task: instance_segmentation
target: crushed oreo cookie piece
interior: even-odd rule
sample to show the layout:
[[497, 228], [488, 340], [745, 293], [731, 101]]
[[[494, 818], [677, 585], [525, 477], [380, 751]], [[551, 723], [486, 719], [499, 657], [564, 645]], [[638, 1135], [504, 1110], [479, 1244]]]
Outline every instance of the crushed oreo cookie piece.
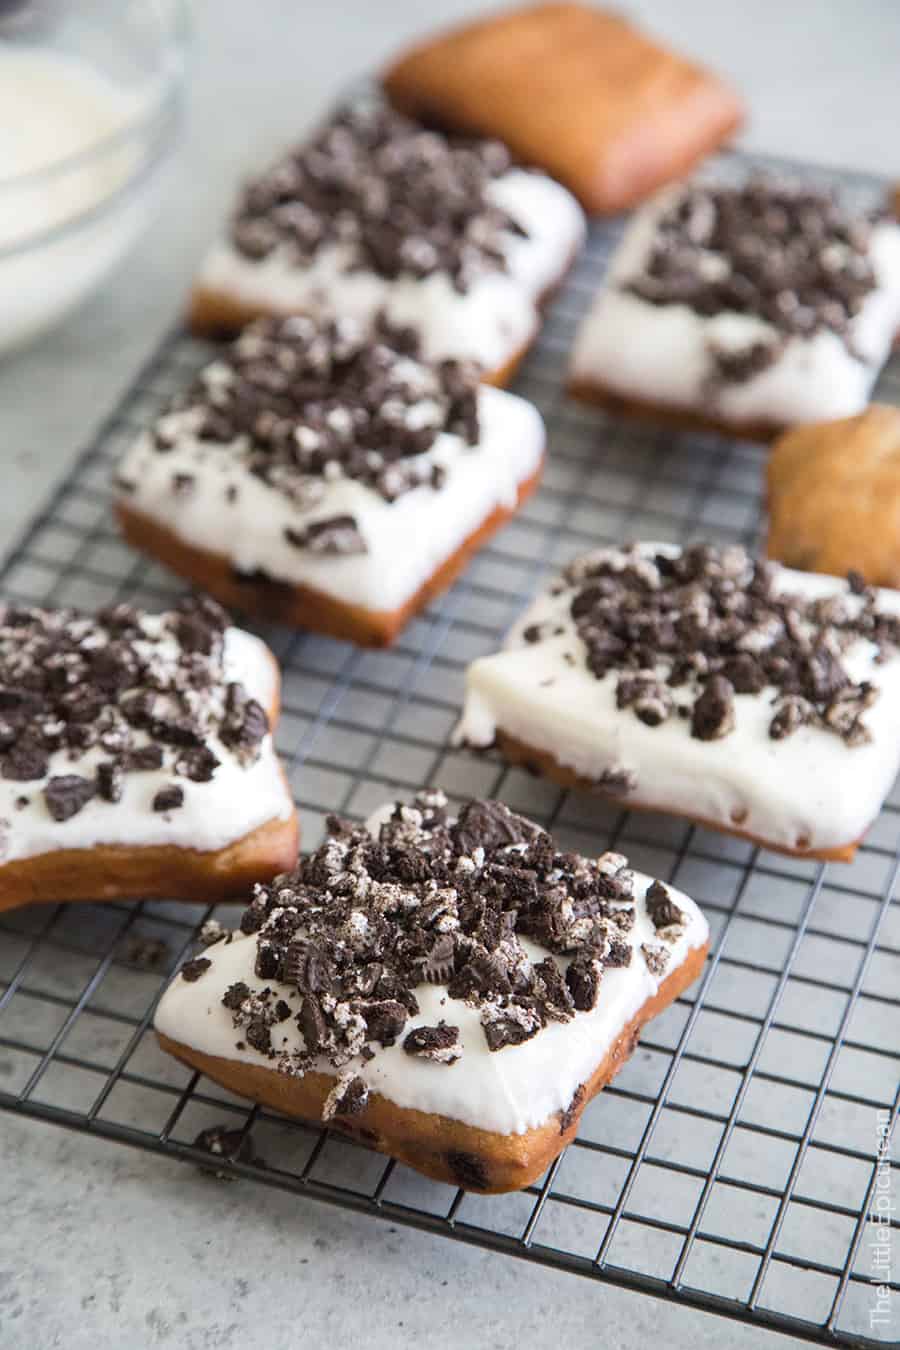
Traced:
[[668, 718], [674, 707], [674, 701], [670, 692], [666, 685], [657, 679], [653, 671], [640, 671], [633, 675], [620, 677], [616, 690], [616, 704], [619, 709], [630, 708], [640, 720], [650, 727], [658, 726]]
[[300, 1011], [297, 1016], [297, 1023], [302, 1034], [307, 1052], [311, 1055], [315, 1055], [326, 1052], [329, 1044], [330, 1030], [320, 1003], [314, 995], [308, 994], [304, 999]]
[[684, 188], [658, 220], [652, 247], [639, 274], [623, 282], [624, 290], [655, 306], [684, 304], [705, 318], [729, 312], [752, 317], [769, 326], [761, 336], [738, 346], [716, 342], [709, 347], [717, 384], [740, 383], [753, 378], [777, 360], [786, 341], [831, 332], [857, 360], [851, 325], [877, 284], [868, 245], [874, 216], [844, 205], [833, 190], [757, 174], [741, 185], [694, 183]]
[[104, 801], [115, 803], [121, 800], [123, 789], [124, 777], [121, 765], [114, 761], [101, 761], [97, 766], [96, 772], [97, 792]]
[[219, 733], [223, 743], [233, 750], [242, 762], [251, 762], [255, 759], [259, 746], [269, 730], [269, 723], [266, 711], [258, 701], [248, 697], [245, 688], [238, 682], [231, 682], [227, 688], [225, 717], [222, 722]]
[[245, 1024], [245, 1035], [247, 1044], [261, 1054], [269, 1056], [272, 1052], [271, 1027], [272, 1023], [264, 1013], [256, 1017], [249, 1018]]
[[720, 739], [730, 733], [734, 728], [734, 689], [730, 682], [724, 675], [715, 674], [710, 676], [702, 691], [694, 703], [691, 716], [691, 733], [695, 738], [708, 741]]
[[182, 965], [180, 972], [181, 977], [189, 983], [193, 983], [200, 979], [203, 974], [211, 967], [212, 963], [209, 959], [202, 957], [196, 957]]
[[7, 780], [26, 782], [41, 779], [46, 775], [49, 761], [47, 751], [42, 745], [31, 738], [27, 731], [22, 730], [18, 741], [0, 759], [0, 775]]
[[695, 544], [676, 554], [650, 553], [639, 546], [601, 549], [576, 560], [564, 571], [561, 586], [572, 591], [568, 610], [586, 650], [586, 666], [599, 680], [614, 674], [616, 704], [655, 728], [676, 714], [689, 720], [691, 736], [701, 740], [725, 739], [734, 731], [737, 698], [774, 690], [775, 706], [768, 731], [778, 741], [809, 724], [835, 733], [851, 748], [865, 743], [869, 735], [864, 715], [880, 694], [874, 682], [852, 680], [844, 656], [858, 641], [874, 645], [876, 662], [900, 651], [900, 618], [880, 609], [876, 590], [849, 587], [844, 595], [808, 598], [780, 587], [777, 565], [753, 559], [743, 548]]
[[631, 945], [618, 938], [612, 938], [603, 959], [603, 966], [611, 968], [621, 968], [630, 966], [633, 952]]
[[140, 934], [128, 935], [121, 952], [121, 960], [140, 969], [149, 971], [160, 970], [166, 965], [170, 952], [168, 943], [163, 939]]
[[687, 916], [674, 902], [667, 887], [655, 879], [646, 892], [645, 905], [650, 919], [658, 933], [684, 927], [687, 922]]
[[596, 780], [596, 787], [602, 791], [614, 796], [623, 796], [628, 795], [636, 791], [638, 784], [637, 775], [632, 769], [616, 765], [603, 770]]
[[669, 949], [665, 945], [644, 943], [640, 947], [648, 970], [658, 978], [662, 977], [668, 965], [670, 957]]
[[96, 794], [96, 783], [79, 775], [70, 774], [51, 777], [44, 789], [44, 797], [49, 812], [55, 821], [62, 822], [79, 813], [83, 808]]
[[403, 1041], [403, 1049], [408, 1055], [428, 1059], [441, 1064], [452, 1065], [461, 1057], [462, 1051], [459, 1041], [459, 1028], [441, 1022], [435, 1026], [421, 1026], [411, 1031]]
[[596, 1004], [603, 968], [601, 962], [587, 957], [576, 957], [568, 966], [565, 977], [574, 1008], [581, 1012], [591, 1011]]
[[214, 918], [209, 918], [203, 924], [199, 933], [199, 940], [205, 948], [223, 941], [227, 944], [233, 940], [234, 933]]
[[429, 950], [423, 957], [421, 965], [421, 975], [427, 983], [447, 983], [453, 975], [455, 956], [455, 943], [451, 934], [446, 932], [438, 936]]
[[311, 523], [300, 531], [288, 526], [284, 532], [287, 540], [294, 548], [326, 556], [342, 556], [367, 553], [368, 547], [353, 515], [342, 515], [316, 521]]
[[586, 1095], [584, 1085], [579, 1085], [575, 1091], [568, 1107], [559, 1114], [559, 1131], [561, 1135], [565, 1134], [579, 1117], [581, 1113]]
[[164, 751], [162, 745], [154, 744], [149, 744], [125, 751], [120, 760], [121, 767], [127, 772], [148, 772], [160, 769], [164, 761]]
[[157, 812], [164, 812], [180, 808], [184, 802], [184, 790], [179, 784], [168, 784], [158, 790], [153, 798], [152, 805], [153, 810]]
[[[199, 1133], [193, 1141], [193, 1147], [207, 1152], [226, 1163], [244, 1163], [264, 1167], [266, 1163], [256, 1155], [251, 1133], [239, 1129], [229, 1129], [225, 1126], [217, 1125], [205, 1129]], [[211, 1174], [221, 1180], [235, 1180], [235, 1174], [219, 1167], [211, 1167], [199, 1164], [199, 1170]]]
[[200, 783], [211, 781], [221, 761], [207, 745], [188, 747], [178, 757], [175, 762], [175, 772], [193, 781]]
[[366, 1027], [365, 1040], [377, 1042], [386, 1047], [393, 1045], [401, 1034], [408, 1018], [407, 1009], [397, 999], [387, 999], [378, 1002], [362, 1004], [360, 1010]]
[[799, 728], [816, 720], [816, 709], [807, 699], [795, 694], [788, 694], [779, 699], [775, 713], [771, 720], [769, 727], [770, 739], [781, 740], [795, 733]]
[[365, 1109], [369, 1095], [368, 1086], [359, 1075], [348, 1072], [340, 1075], [325, 1100], [322, 1111], [322, 1120], [326, 1123], [337, 1117], [358, 1115]]
[[235, 1012], [239, 1010], [244, 1002], [251, 996], [251, 991], [248, 985], [241, 980], [228, 987], [222, 997], [222, 1005]]
[[541, 1019], [536, 1007], [531, 1006], [527, 1003], [515, 1003], [509, 1002], [488, 1003], [482, 1010], [482, 1025], [488, 1050], [503, 1050], [508, 1045], [521, 1045], [528, 1041], [541, 1030]]

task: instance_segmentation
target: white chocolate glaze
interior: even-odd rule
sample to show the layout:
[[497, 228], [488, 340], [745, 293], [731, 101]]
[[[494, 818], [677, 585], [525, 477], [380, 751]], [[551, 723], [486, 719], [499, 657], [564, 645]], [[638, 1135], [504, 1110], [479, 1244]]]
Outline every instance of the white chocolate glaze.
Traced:
[[[212, 734], [207, 743], [221, 761], [209, 783], [178, 780], [184, 788], [184, 805], [167, 813], [152, 810], [153, 797], [159, 789], [175, 780], [170, 768], [124, 774], [121, 800], [114, 804], [96, 797], [66, 821], [55, 821], [47, 810], [42, 790], [50, 776], [74, 773], [92, 777], [98, 763], [110, 756], [98, 746], [75, 756], [62, 749], [51, 754], [46, 778], [21, 783], [0, 778], [0, 811], [6, 843], [0, 861], [7, 862], [63, 849], [88, 849], [98, 845], [182, 847], [205, 852], [219, 850], [270, 820], [290, 818], [293, 806], [269, 733], [262, 741], [257, 759], [247, 768]], [[242, 682], [250, 695], [269, 708], [275, 691], [276, 671], [269, 651], [259, 639], [238, 628], [226, 630], [224, 660], [225, 680]], [[29, 800], [21, 809], [15, 804], [23, 796]], [[137, 732], [137, 744], [149, 738]]]
[[463, 358], [476, 360], [489, 370], [496, 370], [529, 343], [537, 329], [539, 300], [562, 276], [584, 237], [584, 214], [568, 190], [542, 174], [512, 168], [488, 186], [489, 197], [528, 231], [527, 237], [505, 233], [506, 271], [484, 272], [465, 293], [459, 293], [445, 274], [437, 272], [421, 280], [411, 276], [389, 279], [371, 272], [347, 269], [349, 255], [341, 245], [321, 246], [309, 264], [298, 264], [283, 247], [258, 262], [243, 256], [224, 240], [215, 245], [205, 261], [198, 280], [201, 288], [227, 296], [263, 313], [280, 314], [297, 312], [353, 318], [368, 325], [382, 309], [391, 324], [416, 327], [421, 332], [423, 356], [427, 359]]
[[790, 337], [776, 361], [750, 379], [721, 385], [712, 398], [708, 387], [713, 368], [710, 345], [740, 350], [774, 334], [773, 326], [756, 317], [729, 311], [705, 318], [683, 304], [654, 305], [617, 287], [640, 272], [652, 248], [656, 223], [679, 193], [670, 189], [641, 210], [631, 222], [610, 264], [608, 279], [578, 331], [571, 358], [569, 377], [588, 386], [592, 383], [622, 396], [711, 415], [736, 424], [761, 421], [784, 425], [853, 415], [863, 409], [900, 326], [900, 226], [885, 221], [873, 229], [868, 253], [878, 283], [849, 325], [849, 338], [863, 360], [854, 359], [838, 335], [820, 331], [810, 338]]
[[[575, 588], [567, 587], [559, 595], [540, 594], [508, 635], [504, 651], [473, 662], [468, 668], [465, 707], [454, 739], [474, 747], [491, 745], [498, 729], [536, 750], [549, 752], [559, 764], [594, 782], [608, 769], [631, 771], [638, 783], [630, 796], [639, 805], [741, 830], [775, 846], [792, 850], [837, 848], [858, 841], [876, 818], [900, 768], [900, 655], [875, 664], [873, 644], [859, 640], [841, 659], [854, 681], [870, 680], [882, 692], [865, 716], [872, 740], [851, 749], [840, 737], [812, 724], [781, 741], [768, 737], [775, 691], [770, 686], [758, 695], [735, 694], [733, 732], [716, 742], [692, 738], [688, 723], [674, 716], [655, 728], [646, 725], [629, 709], [616, 708], [617, 671], [597, 679], [585, 664], [585, 648], [568, 611]], [[847, 590], [838, 578], [777, 568], [777, 589], [809, 597], [826, 596]], [[525, 627], [550, 620], [564, 630], [560, 635], [528, 646], [522, 636]], [[878, 591], [881, 609], [900, 614], [900, 591]], [[678, 553], [672, 546], [646, 543], [642, 551]]]
[[[199, 440], [190, 432], [189, 417], [181, 416], [186, 428], [173, 449], [159, 455], [145, 433], [121, 464], [119, 474], [136, 484], [136, 490], [120, 500], [171, 530], [192, 546], [228, 556], [233, 566], [245, 572], [260, 569], [278, 581], [306, 585], [329, 596], [377, 611], [393, 611], [406, 603], [497, 507], [514, 508], [519, 486], [540, 468], [545, 439], [542, 420], [531, 403], [503, 391], [484, 386], [479, 391], [480, 442], [471, 448], [459, 436], [443, 433], [416, 462], [420, 466], [441, 465], [447, 477], [439, 489], [421, 485], [390, 503], [360, 480], [341, 478], [323, 483], [324, 494], [312, 507], [304, 508], [247, 470], [241, 447], [214, 446]], [[344, 514], [353, 515], [369, 550], [363, 554], [324, 556], [291, 546], [283, 533], [288, 526], [298, 531], [314, 521]], [[177, 496], [172, 490], [173, 474], [184, 472], [196, 477], [191, 493]], [[234, 502], [227, 499], [229, 486], [238, 488]]]
[[[652, 975], [640, 951], [641, 943], [660, 943], [643, 901], [652, 878], [635, 874], [635, 925], [625, 939], [635, 950], [629, 967], [604, 969], [596, 1005], [591, 1012], [576, 1012], [569, 1023], [550, 1023], [527, 1042], [492, 1052], [488, 1049], [477, 1008], [449, 997], [445, 986], [421, 983], [414, 991], [421, 1010], [408, 1020], [400, 1041], [377, 1052], [373, 1060], [351, 1059], [346, 1069], [361, 1076], [370, 1089], [398, 1106], [442, 1116], [503, 1135], [524, 1133], [569, 1107], [576, 1089], [591, 1076], [619, 1034], [657, 990], [663, 978]], [[231, 984], [244, 980], [253, 990], [266, 984], [296, 1012], [303, 999], [296, 989], [275, 981], [262, 982], [254, 973], [257, 939], [237, 933], [230, 944], [218, 943], [203, 953], [213, 964], [195, 983], [176, 975], [156, 1011], [155, 1028], [164, 1035], [199, 1052], [276, 1071], [269, 1059], [248, 1045], [238, 1052], [235, 1042], [244, 1040], [220, 998]], [[404, 1053], [401, 1041], [419, 1025], [433, 1025], [441, 1019], [458, 1028], [462, 1057], [453, 1065], [436, 1064]], [[689, 918], [682, 934], [671, 944], [667, 975], [709, 939], [708, 925], [694, 901], [669, 886], [672, 899]], [[273, 1031], [276, 1050], [303, 1050], [303, 1037], [292, 1017]], [[521, 942], [534, 962], [546, 957], [546, 951], [524, 937]], [[311, 1067], [327, 1074], [335, 1072], [325, 1060]], [[383, 813], [378, 812], [368, 824], [372, 830]], [[555, 957], [563, 970], [567, 961]]]

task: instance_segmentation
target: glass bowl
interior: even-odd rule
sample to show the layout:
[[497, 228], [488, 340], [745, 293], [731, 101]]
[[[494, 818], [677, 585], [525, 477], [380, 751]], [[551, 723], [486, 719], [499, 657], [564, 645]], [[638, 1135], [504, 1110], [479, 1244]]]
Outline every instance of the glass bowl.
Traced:
[[152, 218], [165, 168], [175, 148], [182, 120], [186, 42], [186, 7], [182, 0], [55, 0], [0, 0], [0, 353], [21, 346], [52, 326], [103, 280]]

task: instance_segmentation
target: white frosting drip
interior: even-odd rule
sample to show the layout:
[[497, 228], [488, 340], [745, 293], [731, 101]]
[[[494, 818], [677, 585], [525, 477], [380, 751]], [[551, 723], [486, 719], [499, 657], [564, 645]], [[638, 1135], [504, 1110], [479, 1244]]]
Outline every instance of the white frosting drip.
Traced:
[[425, 359], [464, 358], [478, 360], [487, 370], [496, 370], [528, 343], [538, 328], [538, 300], [560, 277], [585, 236], [584, 214], [571, 194], [554, 180], [537, 173], [512, 168], [489, 185], [488, 196], [528, 231], [527, 238], [505, 232], [504, 247], [508, 270], [483, 273], [463, 295], [455, 290], [449, 277], [439, 271], [419, 280], [413, 277], [384, 278], [371, 271], [348, 270], [349, 255], [345, 245], [331, 244], [319, 248], [309, 263], [298, 263], [284, 245], [260, 261], [248, 259], [224, 240], [215, 245], [200, 270], [199, 285], [269, 314], [303, 312], [354, 318], [368, 325], [382, 308], [393, 324], [414, 326], [421, 332]]
[[[662, 978], [651, 974], [639, 949], [642, 943], [659, 943], [643, 901], [652, 878], [635, 874], [636, 923], [625, 939], [635, 950], [630, 967], [605, 969], [595, 1008], [564, 1023], [550, 1023], [529, 1041], [494, 1052], [488, 1050], [478, 1009], [448, 996], [446, 986], [423, 984], [414, 989], [421, 1011], [408, 1021], [398, 1042], [390, 1048], [377, 1047], [374, 1060], [353, 1059], [346, 1068], [362, 1077], [370, 1089], [399, 1106], [439, 1115], [500, 1134], [521, 1134], [569, 1107], [576, 1089], [591, 1076], [619, 1034], [670, 973], [709, 938], [708, 924], [693, 900], [669, 886], [672, 899], [688, 916], [687, 927], [670, 950], [670, 960]], [[264, 984], [255, 975], [256, 937], [237, 934], [229, 945], [219, 944], [203, 953], [213, 964], [195, 983], [176, 976], [157, 1009], [154, 1026], [162, 1034], [201, 1053], [275, 1070], [270, 1060], [247, 1044], [238, 1052], [235, 1042], [244, 1040], [220, 998], [230, 985], [240, 980], [257, 989]], [[462, 1056], [452, 1067], [408, 1055], [401, 1047], [406, 1035], [417, 1026], [436, 1024], [440, 1019], [458, 1027]], [[276, 1050], [303, 1050], [303, 1037], [292, 1018], [272, 1028]], [[297, 990], [275, 981], [264, 982], [296, 1012], [303, 1001]], [[521, 942], [532, 961], [546, 958], [548, 952], [524, 937]], [[332, 1075], [334, 1071], [324, 1059], [311, 1067]], [[568, 962], [555, 958], [563, 970]]]
[[[124, 773], [122, 799], [114, 804], [98, 798], [91, 799], [77, 814], [64, 821], [55, 821], [47, 810], [42, 790], [50, 776], [75, 773], [91, 778], [99, 762], [111, 758], [101, 747], [94, 747], [74, 758], [64, 749], [50, 755], [47, 776], [39, 781], [17, 782], [0, 779], [0, 818], [8, 823], [8, 843], [2, 854], [3, 863], [64, 849], [89, 849], [98, 845], [182, 847], [205, 852], [219, 850], [270, 820], [289, 818], [294, 808], [269, 734], [265, 736], [254, 764], [244, 768], [215, 735], [206, 740], [221, 762], [210, 782], [200, 783], [175, 777], [170, 769]], [[259, 639], [240, 629], [230, 628], [225, 632], [225, 681], [242, 681], [250, 695], [269, 708], [274, 697], [277, 674], [269, 651]], [[155, 812], [151, 804], [158, 789], [177, 780], [184, 788], [184, 805], [169, 812]], [[18, 809], [15, 800], [27, 796], [29, 805]]]
[[[325, 594], [376, 611], [391, 611], [406, 603], [497, 507], [514, 507], [519, 485], [538, 471], [545, 440], [542, 420], [532, 404], [503, 391], [484, 386], [479, 392], [480, 443], [471, 448], [457, 435], [442, 434], [416, 464], [441, 464], [447, 475], [440, 490], [422, 485], [390, 503], [359, 480], [341, 478], [323, 483], [324, 496], [306, 510], [244, 468], [241, 451], [198, 441], [189, 428], [189, 414], [173, 415], [172, 426], [180, 416], [185, 430], [173, 450], [158, 454], [146, 433], [125, 457], [119, 472], [138, 486], [123, 501], [171, 530], [193, 546], [228, 556], [235, 568], [250, 571], [259, 568], [280, 581], [307, 585]], [[293, 547], [284, 536], [285, 528], [301, 529], [311, 522], [342, 514], [352, 514], [369, 548], [366, 554], [323, 556]], [[192, 492], [177, 496], [172, 490], [173, 473], [196, 475]], [[230, 484], [239, 489], [233, 503], [226, 498]]]
[[631, 222], [611, 262], [608, 279], [578, 331], [571, 359], [570, 378], [631, 398], [714, 415], [735, 424], [758, 421], [789, 424], [849, 416], [863, 410], [900, 325], [900, 226], [889, 222], [878, 224], [872, 231], [869, 253], [877, 284], [849, 326], [849, 340], [865, 361], [853, 358], [841, 338], [826, 330], [808, 339], [790, 337], [776, 361], [750, 379], [721, 385], [711, 399], [707, 385], [714, 371], [709, 345], [739, 350], [776, 335], [774, 327], [756, 317], [729, 311], [705, 318], [683, 304], [655, 305], [615, 287], [640, 273], [652, 247], [657, 222], [680, 192], [668, 190], [639, 212]]
[[[859, 641], [841, 659], [853, 681], [871, 680], [882, 693], [864, 716], [872, 741], [850, 749], [837, 734], [807, 725], [780, 742], [768, 737], [775, 691], [771, 686], [758, 695], [735, 695], [735, 730], [719, 741], [693, 739], [688, 721], [674, 716], [655, 728], [646, 725], [629, 709], [616, 708], [616, 671], [597, 679], [585, 665], [585, 649], [569, 613], [573, 587], [558, 595], [540, 594], [510, 632], [503, 652], [474, 661], [468, 668], [465, 707], [454, 739], [479, 747], [491, 744], [498, 729], [533, 748], [552, 754], [558, 763], [589, 780], [597, 780], [607, 768], [631, 770], [638, 780], [632, 799], [645, 806], [740, 829], [780, 848], [833, 849], [859, 840], [877, 816], [900, 768], [900, 656], [875, 665], [873, 644]], [[777, 589], [811, 597], [846, 592], [846, 584], [836, 578], [778, 568]], [[523, 629], [550, 620], [564, 629], [563, 634], [533, 645], [524, 644]], [[880, 590], [881, 608], [900, 614], [900, 592]], [[643, 551], [678, 553], [672, 546], [646, 543]], [[576, 660], [570, 666], [562, 655], [570, 652]]]

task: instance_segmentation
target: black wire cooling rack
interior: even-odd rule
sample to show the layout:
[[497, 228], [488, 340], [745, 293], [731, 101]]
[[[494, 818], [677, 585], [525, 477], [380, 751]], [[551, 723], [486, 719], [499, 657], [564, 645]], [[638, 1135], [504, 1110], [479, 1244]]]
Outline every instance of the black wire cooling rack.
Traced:
[[[449, 746], [468, 661], [492, 649], [545, 575], [586, 545], [640, 536], [678, 541], [704, 536], [753, 544], [759, 529], [763, 450], [705, 435], [675, 435], [619, 422], [567, 400], [561, 380], [575, 325], [596, 286], [618, 227], [600, 224], [552, 312], [515, 386], [542, 408], [551, 444], [543, 486], [516, 519], [480, 553], [454, 588], [411, 624], [393, 650], [375, 653], [272, 627], [259, 629], [282, 661], [284, 710], [277, 737], [300, 804], [305, 844], [315, 846], [328, 811], [363, 816], [383, 800], [433, 781], [454, 797], [493, 794], [549, 826], [571, 848], [620, 847], [640, 868], [673, 881], [704, 904], [715, 943], [702, 980], [649, 1027], [630, 1062], [585, 1113], [579, 1138], [536, 1186], [508, 1197], [478, 1197], [429, 1181], [338, 1136], [249, 1107], [161, 1054], [150, 1029], [156, 999], [209, 915], [233, 922], [238, 911], [163, 903], [36, 907], [6, 914], [0, 922], [0, 1105], [6, 1110], [194, 1162], [210, 1159], [192, 1141], [210, 1124], [250, 1132], [257, 1161], [233, 1162], [231, 1172], [264, 1184], [827, 1344], [862, 1346], [896, 1341], [900, 1330], [900, 1224], [887, 1144], [900, 1104], [900, 904], [893, 899], [900, 861], [900, 793], [889, 802], [852, 864], [823, 866], [784, 858], [675, 820], [631, 815]], [[108, 505], [110, 469], [133, 436], [210, 353], [179, 331], [167, 339], [9, 557], [0, 574], [3, 595], [24, 601], [92, 606], [117, 597], [161, 607], [177, 589], [165, 573], [131, 553], [117, 536]], [[869, 1219], [892, 1195], [893, 1279]], [[878, 395], [900, 403], [900, 360], [883, 377]], [[878, 185], [844, 177], [845, 190], [872, 192]]]

